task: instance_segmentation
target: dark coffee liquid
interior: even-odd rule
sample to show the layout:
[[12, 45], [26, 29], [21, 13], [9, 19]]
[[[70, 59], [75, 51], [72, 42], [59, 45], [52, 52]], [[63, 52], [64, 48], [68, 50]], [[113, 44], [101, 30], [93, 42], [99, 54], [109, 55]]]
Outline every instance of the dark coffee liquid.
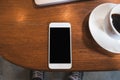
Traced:
[[112, 14], [112, 22], [115, 29], [120, 33], [120, 14]]

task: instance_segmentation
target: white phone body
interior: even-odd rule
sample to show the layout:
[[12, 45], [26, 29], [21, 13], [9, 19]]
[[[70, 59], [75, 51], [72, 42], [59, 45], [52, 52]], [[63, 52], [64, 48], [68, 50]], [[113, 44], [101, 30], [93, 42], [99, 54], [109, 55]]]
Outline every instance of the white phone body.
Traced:
[[77, 0], [35, 0], [35, 4], [38, 5], [42, 6], [46, 5], [50, 5], [54, 4], [63, 3], [74, 1], [79, 1]]
[[[70, 69], [72, 66], [72, 50], [71, 37], [71, 27], [70, 23], [65, 22], [67, 23], [59, 22], [52, 22], [54, 23], [50, 23], [49, 26], [49, 44], [48, 48], [49, 46], [48, 54], [49, 52], [48, 59], [48, 64], [50, 69]], [[50, 48], [51, 50], [50, 45], [51, 45], [50, 42], [50, 38], [51, 38], [50, 34], [51, 34], [50, 30], [53, 29], [53, 31], [55, 27], [55, 29], [59, 28], [60, 30], [60, 28], [64, 29], [65, 28], [69, 28], [70, 31], [69, 32], [70, 38], [68, 42], [70, 41], [70, 47], [69, 45], [70, 51], [70, 53], [66, 53], [70, 55], [69, 57], [70, 61], [71, 62], [64, 63], [66, 62], [62, 63], [61, 62], [59, 63], [54, 63], [54, 60], [53, 62], [49, 62], [51, 61], [50, 58], [51, 60], [50, 56], [51, 52], [50, 54]], [[62, 36], [64, 36], [63, 34]], [[57, 54], [56, 52], [55, 54]], [[61, 44], [62, 44], [62, 43], [61, 42]], [[54, 51], [53, 50], [53, 52], [54, 52]], [[53, 54], [52, 53], [52, 55], [53, 55]], [[55, 56], [54, 55], [54, 57], [55, 57]], [[60, 57], [61, 57], [61, 56], [60, 55]]]

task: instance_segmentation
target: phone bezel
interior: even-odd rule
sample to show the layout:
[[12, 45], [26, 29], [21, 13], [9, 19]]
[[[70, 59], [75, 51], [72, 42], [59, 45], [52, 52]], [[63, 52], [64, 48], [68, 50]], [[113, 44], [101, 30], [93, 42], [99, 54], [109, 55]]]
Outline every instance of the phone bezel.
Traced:
[[[48, 63], [50, 69], [70, 69], [72, 66], [72, 45], [71, 41], [72, 43], [71, 34], [71, 27], [70, 23], [64, 22], [65, 23], [61, 22], [53, 22], [49, 24], [49, 43], [48, 48], [49, 46], [48, 54], [49, 52], [48, 57], [48, 61], [49, 65]], [[50, 28], [70, 28], [70, 59], [71, 59], [70, 63], [50, 63]]]

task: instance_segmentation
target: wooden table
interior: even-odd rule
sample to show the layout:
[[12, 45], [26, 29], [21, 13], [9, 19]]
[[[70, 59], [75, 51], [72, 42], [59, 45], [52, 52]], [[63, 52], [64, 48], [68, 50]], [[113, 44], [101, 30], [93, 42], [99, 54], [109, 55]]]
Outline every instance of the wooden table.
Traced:
[[120, 3], [120, 0], [85, 0], [78, 2], [71, 3], [45, 7], [37, 7], [35, 6], [33, 1], [31, 0], [0, 0], [0, 55], [4, 58], [13, 63], [24, 67], [27, 68], [41, 70], [45, 70], [49, 71], [48, 64], [48, 24], [55, 21], [62, 22], [60, 21], [70, 22], [72, 26], [72, 33], [73, 61], [73, 65], [72, 69], [67, 71], [75, 71], [79, 70], [81, 71], [102, 70], [120, 70], [120, 55], [115, 55], [106, 51], [99, 46], [93, 39], [89, 31], [88, 26], [88, 20], [90, 12], [97, 6], [102, 3], [109, 2]]

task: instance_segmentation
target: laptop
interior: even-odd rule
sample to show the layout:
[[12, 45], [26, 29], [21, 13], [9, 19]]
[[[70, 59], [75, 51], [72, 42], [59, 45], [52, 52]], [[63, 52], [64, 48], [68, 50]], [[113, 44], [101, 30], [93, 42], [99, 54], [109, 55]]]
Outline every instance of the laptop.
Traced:
[[50, 5], [62, 3], [70, 2], [75, 1], [80, 1], [78, 0], [35, 0], [35, 4], [41, 6]]

